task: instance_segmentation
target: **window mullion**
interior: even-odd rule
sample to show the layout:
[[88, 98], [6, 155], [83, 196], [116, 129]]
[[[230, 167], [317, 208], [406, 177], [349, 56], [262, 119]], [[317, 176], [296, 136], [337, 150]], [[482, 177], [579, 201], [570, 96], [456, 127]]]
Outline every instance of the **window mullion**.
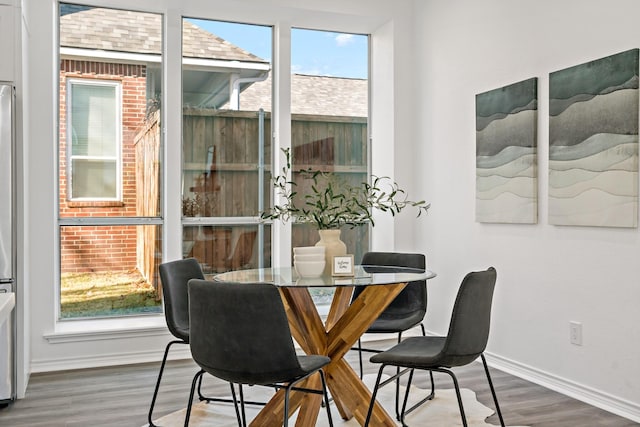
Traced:
[[[274, 37], [273, 104], [273, 152], [272, 171], [280, 171], [284, 165], [280, 149], [291, 149], [291, 27], [290, 23], [282, 21], [274, 27]], [[291, 222], [274, 221], [273, 226], [273, 250], [272, 259], [273, 265], [291, 265], [291, 245], [292, 227]], [[274, 194], [274, 204], [282, 203], [281, 196]]]

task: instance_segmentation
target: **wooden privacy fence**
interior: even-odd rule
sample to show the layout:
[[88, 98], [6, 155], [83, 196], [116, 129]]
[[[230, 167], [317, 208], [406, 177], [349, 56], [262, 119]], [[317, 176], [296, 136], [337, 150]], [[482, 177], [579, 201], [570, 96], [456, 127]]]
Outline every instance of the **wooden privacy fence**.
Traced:
[[[183, 212], [188, 217], [255, 217], [263, 207], [258, 206], [259, 191], [264, 193], [264, 209], [270, 205], [272, 188], [270, 177], [271, 158], [282, 153], [272, 153], [271, 113], [264, 113], [264, 124], [261, 130], [259, 112], [200, 109], [193, 108], [183, 111], [183, 171], [184, 175]], [[294, 170], [309, 168], [342, 174], [350, 182], [358, 183], [367, 179], [367, 146], [368, 138], [366, 117], [356, 117], [292, 114], [291, 131]], [[183, 236], [189, 250], [184, 254], [196, 257], [214, 272], [229, 268], [221, 261], [228, 257], [231, 245], [225, 235], [230, 231], [218, 226], [209, 228], [195, 227], [186, 228]], [[358, 248], [368, 241], [366, 227], [356, 229], [344, 229], [342, 235], [355, 255], [359, 254]], [[295, 246], [314, 244], [319, 240], [316, 230], [305, 227], [294, 227], [291, 243]], [[264, 156], [264, 179], [262, 188], [258, 185], [260, 173], [259, 149], [261, 132]], [[297, 192], [304, 193], [311, 183], [300, 179], [294, 173], [293, 179], [298, 182]], [[264, 252], [259, 254], [267, 264], [271, 255], [270, 246], [265, 244]]]
[[[262, 118], [255, 112], [187, 108], [183, 110], [182, 162], [183, 172], [183, 215], [189, 217], [255, 217], [259, 215], [258, 197], [261, 190], [265, 196], [264, 203], [268, 206], [272, 189], [269, 175], [272, 155], [271, 114], [265, 112]], [[292, 115], [291, 129], [294, 169], [311, 169], [344, 174], [351, 181], [359, 182], [367, 179], [367, 119], [363, 117], [304, 115]], [[155, 216], [159, 215], [160, 175], [160, 120], [157, 111], [136, 138], [137, 212], [138, 216]], [[138, 234], [137, 250], [139, 269], [161, 295], [156, 274], [161, 255], [160, 226], [141, 226]], [[183, 231], [186, 240], [191, 239], [199, 254], [191, 253], [184, 254], [198, 256], [200, 262], [213, 267], [221, 264], [220, 259], [227, 259], [227, 265], [237, 267], [233, 259], [231, 245], [220, 245], [221, 239], [214, 239], [199, 231], [197, 227], [188, 227]], [[295, 229], [293, 245], [313, 244], [318, 240], [316, 230], [307, 231]], [[352, 240], [353, 246], [368, 234], [363, 230], [343, 230], [343, 240]], [[265, 169], [259, 169], [259, 142], [262, 141]], [[265, 174], [262, 190], [258, 185], [258, 177], [262, 170]], [[209, 231], [218, 233], [229, 232], [221, 227], [211, 227]], [[302, 192], [310, 183], [300, 182], [298, 190]], [[258, 255], [268, 259], [271, 254], [266, 252]], [[247, 253], [239, 257], [246, 260]], [[199, 239], [198, 234], [209, 238]], [[167, 141], [168, 145], [179, 142]]]
[[[160, 115], [157, 111], [151, 115], [143, 129], [139, 132], [134, 141], [136, 152], [136, 180], [137, 184], [136, 215], [144, 217], [156, 217], [160, 212], [160, 139]], [[158, 301], [162, 296], [162, 289], [159, 284], [158, 271], [158, 266], [161, 261], [162, 254], [161, 239], [161, 227], [157, 225], [145, 225], [137, 227], [137, 240], [136, 244], [137, 260], [137, 267], [145, 279], [153, 285]]]
[[[267, 175], [262, 190], [258, 186], [260, 133], [262, 135], [264, 171], [270, 172], [272, 153], [270, 113], [264, 113], [264, 124], [261, 130], [258, 112], [250, 112], [204, 109], [185, 109], [183, 113], [183, 168], [184, 190], [185, 214], [189, 216], [218, 217], [257, 216], [259, 208], [257, 204], [259, 190], [264, 191], [266, 204], [272, 189]], [[355, 117], [304, 115], [293, 115], [291, 125], [293, 170], [310, 169], [343, 174], [349, 180], [362, 181], [367, 179], [367, 118]], [[306, 185], [300, 181], [299, 190]]]

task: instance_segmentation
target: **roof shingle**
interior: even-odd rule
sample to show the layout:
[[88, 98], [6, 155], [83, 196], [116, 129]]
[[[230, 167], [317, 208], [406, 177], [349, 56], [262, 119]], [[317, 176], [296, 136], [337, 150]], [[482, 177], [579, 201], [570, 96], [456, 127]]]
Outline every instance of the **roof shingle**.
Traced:
[[[360, 79], [293, 74], [291, 84], [292, 89], [291, 98], [291, 114], [327, 115], [332, 116], [368, 117], [368, 84], [366, 79]], [[240, 96], [240, 110], [256, 111], [261, 108], [268, 112], [271, 107], [271, 76], [266, 81], [254, 83], [242, 92]]]
[[[60, 46], [65, 47], [160, 55], [162, 50], [162, 17], [158, 14], [103, 8], [77, 8], [63, 11], [60, 18]], [[183, 20], [183, 53], [185, 57], [261, 62], [268, 62], [250, 53], [209, 32], [202, 29], [187, 20]]]

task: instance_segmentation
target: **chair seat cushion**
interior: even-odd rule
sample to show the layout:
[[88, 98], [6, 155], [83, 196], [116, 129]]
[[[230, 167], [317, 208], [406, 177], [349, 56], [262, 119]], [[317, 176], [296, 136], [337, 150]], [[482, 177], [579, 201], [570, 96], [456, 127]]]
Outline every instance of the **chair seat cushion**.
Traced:
[[241, 384], [260, 385], [268, 385], [293, 381], [321, 368], [331, 362], [330, 357], [319, 355], [310, 355], [308, 356], [297, 356], [299, 363], [299, 368], [285, 369], [277, 371], [265, 372], [267, 371], [255, 372], [241, 371], [237, 370], [229, 371], [206, 365], [200, 361], [196, 361], [204, 370], [217, 377], [233, 383]]
[[325, 366], [331, 362], [331, 360], [329, 357], [320, 355], [299, 355], [298, 358], [300, 366], [305, 373], [309, 373], [317, 370]]
[[175, 325], [174, 326], [171, 330], [171, 333], [177, 338], [182, 340], [186, 343], [188, 344], [189, 342], [189, 336], [190, 332], [188, 327], [186, 328]]
[[425, 313], [424, 311], [417, 311], [408, 315], [404, 314], [401, 316], [389, 315], [385, 313], [382, 313], [367, 330], [368, 333], [396, 333], [405, 331], [417, 325], [423, 320]]
[[389, 365], [420, 369], [461, 366], [468, 364], [477, 358], [480, 354], [462, 355], [447, 355], [444, 348], [447, 337], [430, 336], [425, 337], [410, 337], [386, 351], [375, 355], [370, 358], [370, 362]]
[[411, 337], [404, 340], [386, 351], [377, 354], [371, 357], [370, 361], [374, 363], [382, 363], [392, 365], [420, 368], [431, 366], [436, 366], [439, 362], [439, 356], [443, 349], [446, 338], [429, 336], [430, 337]]

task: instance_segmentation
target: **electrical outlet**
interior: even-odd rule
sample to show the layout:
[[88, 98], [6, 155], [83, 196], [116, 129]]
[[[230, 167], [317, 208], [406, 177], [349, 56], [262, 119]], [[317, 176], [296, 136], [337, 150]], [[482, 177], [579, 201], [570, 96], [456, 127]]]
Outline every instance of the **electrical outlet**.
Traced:
[[570, 343], [576, 345], [582, 345], [582, 326], [581, 322], [571, 321], [569, 322], [570, 330]]

